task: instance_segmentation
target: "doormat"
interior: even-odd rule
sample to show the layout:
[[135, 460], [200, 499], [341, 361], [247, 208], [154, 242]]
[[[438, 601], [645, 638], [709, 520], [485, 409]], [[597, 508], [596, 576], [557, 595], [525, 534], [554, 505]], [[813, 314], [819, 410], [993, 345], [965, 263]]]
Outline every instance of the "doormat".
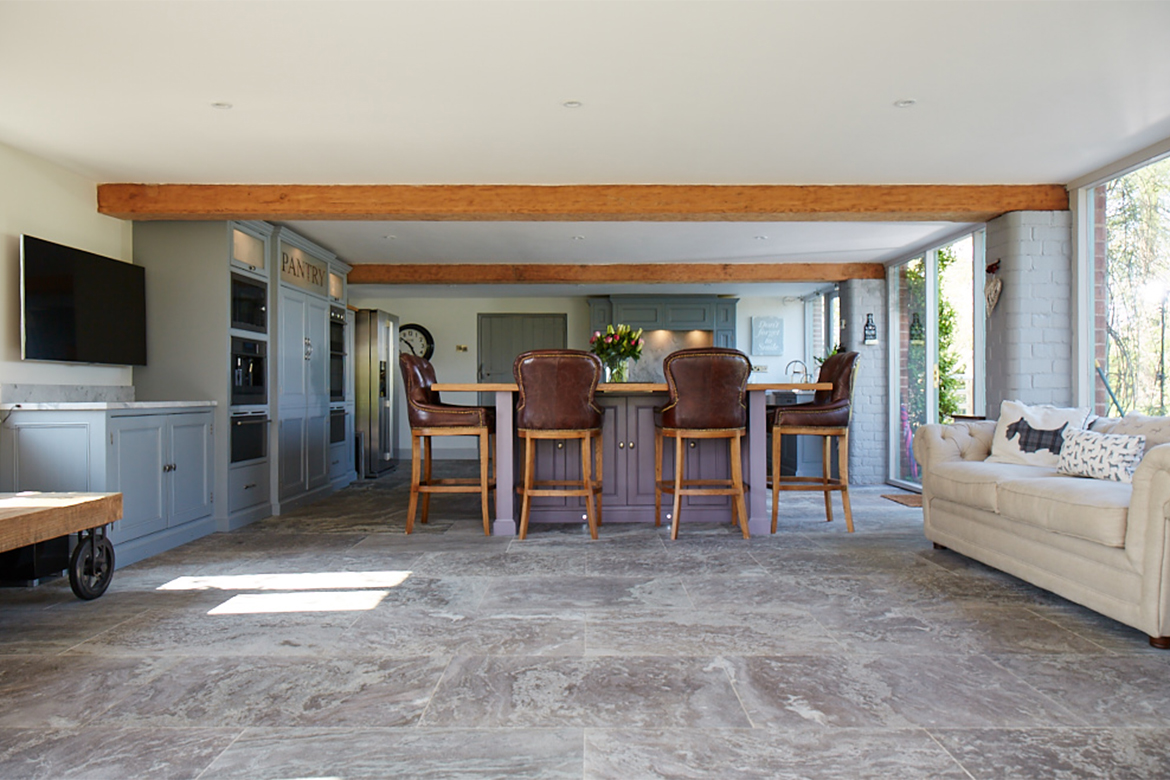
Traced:
[[884, 494], [880, 497], [888, 499], [894, 502], [908, 507], [921, 508], [923, 506], [921, 494], [913, 493], [906, 493], [902, 494]]

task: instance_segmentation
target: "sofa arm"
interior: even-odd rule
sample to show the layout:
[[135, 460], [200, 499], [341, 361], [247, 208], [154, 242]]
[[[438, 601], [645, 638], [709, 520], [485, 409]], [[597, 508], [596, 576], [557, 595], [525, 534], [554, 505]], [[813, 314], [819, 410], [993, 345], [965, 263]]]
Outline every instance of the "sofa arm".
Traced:
[[922, 426], [916, 431], [913, 442], [913, 449], [915, 457], [925, 473], [934, 464], [951, 460], [983, 461], [990, 455], [991, 443], [995, 428], [995, 421], [966, 422], [947, 425], [933, 424]]
[[1143, 611], [1156, 625], [1156, 630], [1149, 630], [1150, 636], [1170, 636], [1170, 538], [1170, 443], [1152, 447], [1145, 455], [1134, 473], [1133, 488], [1126, 527], [1126, 554], [1142, 574]]

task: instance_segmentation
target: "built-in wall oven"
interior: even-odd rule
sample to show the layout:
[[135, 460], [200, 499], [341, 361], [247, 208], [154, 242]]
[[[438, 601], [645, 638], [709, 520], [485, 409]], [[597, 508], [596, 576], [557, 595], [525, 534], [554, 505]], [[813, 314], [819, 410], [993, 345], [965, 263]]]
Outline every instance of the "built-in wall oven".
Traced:
[[232, 376], [231, 405], [265, 404], [267, 400], [266, 383], [266, 342], [234, 337], [231, 339], [232, 349]]
[[330, 311], [330, 336], [329, 384], [331, 401], [345, 401], [345, 367], [346, 349], [345, 338], [346, 310], [342, 307], [332, 307]]
[[330, 411], [330, 433], [329, 440], [330, 444], [345, 443], [346, 437], [347, 411], [342, 407], [340, 408], [332, 408]]
[[268, 415], [263, 412], [255, 413], [236, 413], [230, 417], [230, 438], [231, 462], [235, 463], [263, 458], [267, 457], [268, 427]]
[[267, 334], [267, 285], [262, 281], [252, 279], [241, 274], [232, 273], [231, 278], [231, 328]]

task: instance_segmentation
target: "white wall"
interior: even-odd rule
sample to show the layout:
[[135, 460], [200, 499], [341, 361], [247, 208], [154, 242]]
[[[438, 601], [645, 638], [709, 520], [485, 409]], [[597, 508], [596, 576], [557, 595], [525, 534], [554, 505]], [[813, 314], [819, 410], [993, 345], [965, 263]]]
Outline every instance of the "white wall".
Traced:
[[41, 362], [23, 362], [20, 358], [19, 236], [23, 233], [129, 262], [132, 258], [132, 223], [97, 214], [96, 182], [0, 143], [0, 311], [0, 385], [12, 385], [129, 386], [132, 382], [132, 369], [128, 367], [103, 367]]
[[[478, 313], [563, 313], [567, 315], [567, 347], [577, 349], [588, 349], [589, 325], [589, 310], [586, 298], [490, 298], [486, 297], [450, 298], [398, 298], [354, 285], [349, 287], [349, 304], [358, 308], [377, 308], [398, 316], [400, 324], [417, 323], [428, 329], [434, 338], [435, 352], [431, 360], [439, 381], [443, 383], [473, 383], [477, 381], [478, 357]], [[451, 437], [446, 439], [436, 438], [433, 445], [437, 458], [442, 450], [459, 450], [462, 457], [474, 457], [472, 438]], [[399, 403], [399, 455], [409, 459], [410, 437], [404, 406]], [[478, 402], [475, 394], [443, 393], [443, 401], [470, 405]], [[467, 345], [468, 352], [458, 352], [455, 345]]]
[[[783, 368], [792, 360], [805, 361], [805, 325], [804, 302], [796, 298], [756, 297], [741, 297], [737, 306], [737, 347], [749, 356], [754, 367], [767, 366], [767, 372], [752, 373], [751, 383], [782, 382], [790, 381]], [[752, 354], [752, 333], [751, 320], [752, 316], [772, 316], [782, 318], [784, 326], [783, 354], [766, 356]], [[809, 364], [809, 370], [815, 372], [816, 367]]]

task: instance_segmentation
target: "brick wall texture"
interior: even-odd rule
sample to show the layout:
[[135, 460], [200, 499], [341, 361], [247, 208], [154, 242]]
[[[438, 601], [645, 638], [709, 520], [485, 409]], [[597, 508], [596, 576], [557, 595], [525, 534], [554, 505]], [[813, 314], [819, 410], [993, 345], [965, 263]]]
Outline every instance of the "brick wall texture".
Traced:
[[988, 418], [997, 418], [1001, 400], [1017, 400], [1033, 404], [1070, 405], [1073, 397], [1072, 340], [1071, 302], [1073, 290], [1071, 216], [1070, 212], [1012, 212], [987, 223], [986, 242], [987, 264], [1000, 261], [999, 276], [1004, 284], [996, 310], [988, 315], [986, 329], [986, 406]]
[[[853, 392], [853, 409], [850, 430], [849, 476], [851, 484], [883, 484], [888, 478], [888, 344], [886, 281], [882, 280], [849, 280], [840, 284], [841, 317], [843, 321], [840, 342], [843, 350], [859, 352], [859, 362]], [[863, 342], [863, 328], [868, 314], [872, 314], [877, 328], [879, 344], [867, 346]]]

